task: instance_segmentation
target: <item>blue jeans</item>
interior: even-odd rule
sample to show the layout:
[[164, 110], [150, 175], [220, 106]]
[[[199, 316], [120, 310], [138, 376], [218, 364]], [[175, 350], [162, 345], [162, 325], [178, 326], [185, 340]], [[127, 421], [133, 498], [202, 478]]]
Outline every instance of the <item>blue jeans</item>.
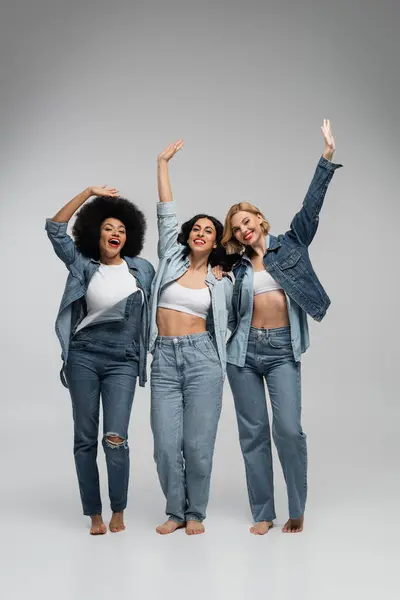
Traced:
[[[81, 330], [72, 338], [65, 372], [72, 401], [74, 424], [74, 455], [84, 515], [101, 514], [102, 510], [97, 462], [97, 457], [100, 399], [101, 394], [103, 409], [103, 445], [107, 466], [109, 494], [112, 512], [120, 512], [126, 508], [130, 468], [128, 438], [128, 427], [138, 371], [138, 337], [140, 329], [141, 301], [140, 292], [128, 298], [125, 319], [88, 326]], [[107, 438], [119, 437], [122, 441], [116, 443]]]
[[254, 521], [271, 521], [276, 518], [274, 505], [273, 474], [270, 429], [265, 393], [264, 378], [267, 384], [272, 407], [273, 418], [272, 431], [287, 486], [290, 518], [298, 518], [304, 514], [307, 491], [307, 456], [306, 437], [301, 428], [301, 386], [300, 363], [294, 360], [289, 327], [270, 329], [258, 329], [251, 327], [246, 358], [244, 368], [227, 363], [227, 372], [235, 403], [238, 424], [240, 443], [245, 465], [249, 499]]
[[222, 402], [223, 374], [219, 358], [209, 332], [179, 337], [157, 337], [151, 369], [151, 422], [154, 439], [154, 456], [161, 486], [166, 499], [166, 513], [170, 519], [180, 523], [189, 520], [202, 521], [205, 517], [208, 500], [214, 448]]

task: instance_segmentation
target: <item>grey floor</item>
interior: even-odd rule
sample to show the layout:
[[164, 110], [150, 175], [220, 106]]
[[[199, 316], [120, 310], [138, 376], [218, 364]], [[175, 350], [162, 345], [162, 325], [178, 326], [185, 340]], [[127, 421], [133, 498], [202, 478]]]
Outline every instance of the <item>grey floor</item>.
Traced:
[[[188, 538], [183, 531], [164, 537], [157, 535], [153, 529], [163, 518], [163, 502], [151, 456], [152, 446], [148, 418], [148, 394], [140, 389], [135, 402], [130, 434], [131, 442], [132, 470], [129, 508], [126, 513], [127, 531], [94, 539], [88, 533], [88, 522], [81, 514], [71, 450], [71, 428], [68, 395], [56, 386], [54, 402], [34, 398], [37, 409], [13, 431], [3, 434], [3, 481], [1, 501], [3, 518], [1, 537], [1, 585], [7, 599], [52, 598], [59, 600], [120, 597], [155, 598], [226, 598], [242, 600], [255, 595], [273, 599], [326, 600], [342, 598], [385, 599], [399, 598], [399, 528], [397, 523], [399, 483], [394, 464], [381, 456], [378, 443], [371, 454], [375, 461], [346, 447], [346, 439], [333, 438], [331, 427], [321, 432], [315, 420], [307, 417], [310, 459], [310, 489], [305, 531], [298, 535], [283, 535], [279, 529], [287, 516], [285, 490], [280, 470], [276, 463], [276, 497], [278, 517], [276, 526], [266, 537], [254, 537], [247, 532], [251, 522], [231, 396], [227, 388], [217, 444], [206, 535]], [[103, 456], [100, 450], [100, 462], [105, 503], [107, 498]], [[109, 517], [108, 508], [103, 515]]]

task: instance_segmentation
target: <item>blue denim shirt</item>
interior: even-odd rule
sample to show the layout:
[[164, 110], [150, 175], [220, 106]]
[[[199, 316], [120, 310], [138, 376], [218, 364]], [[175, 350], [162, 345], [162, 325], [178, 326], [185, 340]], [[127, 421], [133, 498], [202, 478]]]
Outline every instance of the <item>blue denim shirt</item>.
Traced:
[[[75, 332], [77, 327], [85, 315], [84, 300], [90, 280], [99, 267], [101, 263], [83, 255], [77, 249], [73, 240], [67, 233], [68, 223], [59, 223], [47, 218], [46, 227], [48, 236], [58, 257], [64, 262], [68, 269], [69, 273], [56, 321], [55, 328], [61, 347], [64, 366], [67, 361], [70, 339]], [[139, 351], [139, 385], [144, 386], [147, 379], [146, 371], [149, 315], [149, 301], [152, 281], [154, 276], [154, 269], [150, 262], [140, 257], [124, 257], [132, 274], [136, 279], [138, 287], [143, 291], [143, 316], [141, 324]], [[118, 304], [118, 311], [112, 311], [104, 320], [116, 320], [124, 318], [123, 301]], [[67, 388], [65, 379], [62, 374], [61, 379], [63, 383]]]
[[[159, 235], [158, 249], [159, 265], [153, 281], [150, 314], [150, 333], [149, 350], [153, 351], [158, 332], [156, 316], [160, 293], [166, 285], [178, 279], [189, 269], [190, 263], [186, 247], [178, 242], [179, 225], [177, 219], [175, 201], [157, 204], [157, 215]], [[229, 277], [225, 277], [220, 281], [215, 278], [209, 265], [207, 277], [205, 281], [210, 290], [211, 296], [211, 309], [208, 316], [206, 327], [213, 335], [217, 350], [224, 373], [226, 368], [226, 346], [228, 318], [231, 302], [233, 285]]]
[[[271, 235], [267, 235], [267, 251], [263, 258], [264, 267], [282, 287], [286, 295], [294, 356], [296, 361], [301, 361], [301, 354], [305, 352], [309, 346], [307, 315], [318, 321], [322, 320], [330, 304], [330, 300], [314, 272], [309, 256], [308, 247], [312, 241], [318, 228], [319, 216], [328, 186], [336, 169], [342, 166], [331, 162], [321, 157], [300, 211], [295, 215], [287, 232], [276, 237]], [[234, 268], [235, 282], [232, 300], [232, 309], [229, 319], [229, 327], [233, 332], [227, 347], [227, 361], [240, 367], [244, 366], [253, 311], [253, 267], [250, 259], [245, 252]]]

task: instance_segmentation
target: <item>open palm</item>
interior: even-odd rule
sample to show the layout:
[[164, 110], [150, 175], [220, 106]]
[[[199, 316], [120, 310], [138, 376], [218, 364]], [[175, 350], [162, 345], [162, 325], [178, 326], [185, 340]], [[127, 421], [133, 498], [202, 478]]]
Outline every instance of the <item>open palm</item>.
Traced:
[[158, 160], [164, 160], [168, 162], [183, 146], [185, 142], [181, 139], [177, 141], [168, 145], [158, 156]]

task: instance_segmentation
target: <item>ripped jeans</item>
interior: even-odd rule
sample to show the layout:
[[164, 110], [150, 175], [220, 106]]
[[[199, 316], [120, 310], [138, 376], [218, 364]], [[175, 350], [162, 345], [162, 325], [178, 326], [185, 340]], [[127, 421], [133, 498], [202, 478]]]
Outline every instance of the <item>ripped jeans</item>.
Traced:
[[74, 455], [84, 515], [96, 515], [102, 513], [97, 457], [100, 399], [102, 397], [103, 417], [103, 437], [102, 442], [106, 459], [110, 502], [112, 512], [120, 512], [126, 509], [130, 467], [128, 439], [128, 428], [138, 372], [138, 344], [134, 341], [140, 323], [141, 307], [135, 300], [127, 305], [127, 319], [118, 323], [103, 323], [82, 329], [71, 339], [68, 359], [65, 372], [72, 401], [74, 424]]

